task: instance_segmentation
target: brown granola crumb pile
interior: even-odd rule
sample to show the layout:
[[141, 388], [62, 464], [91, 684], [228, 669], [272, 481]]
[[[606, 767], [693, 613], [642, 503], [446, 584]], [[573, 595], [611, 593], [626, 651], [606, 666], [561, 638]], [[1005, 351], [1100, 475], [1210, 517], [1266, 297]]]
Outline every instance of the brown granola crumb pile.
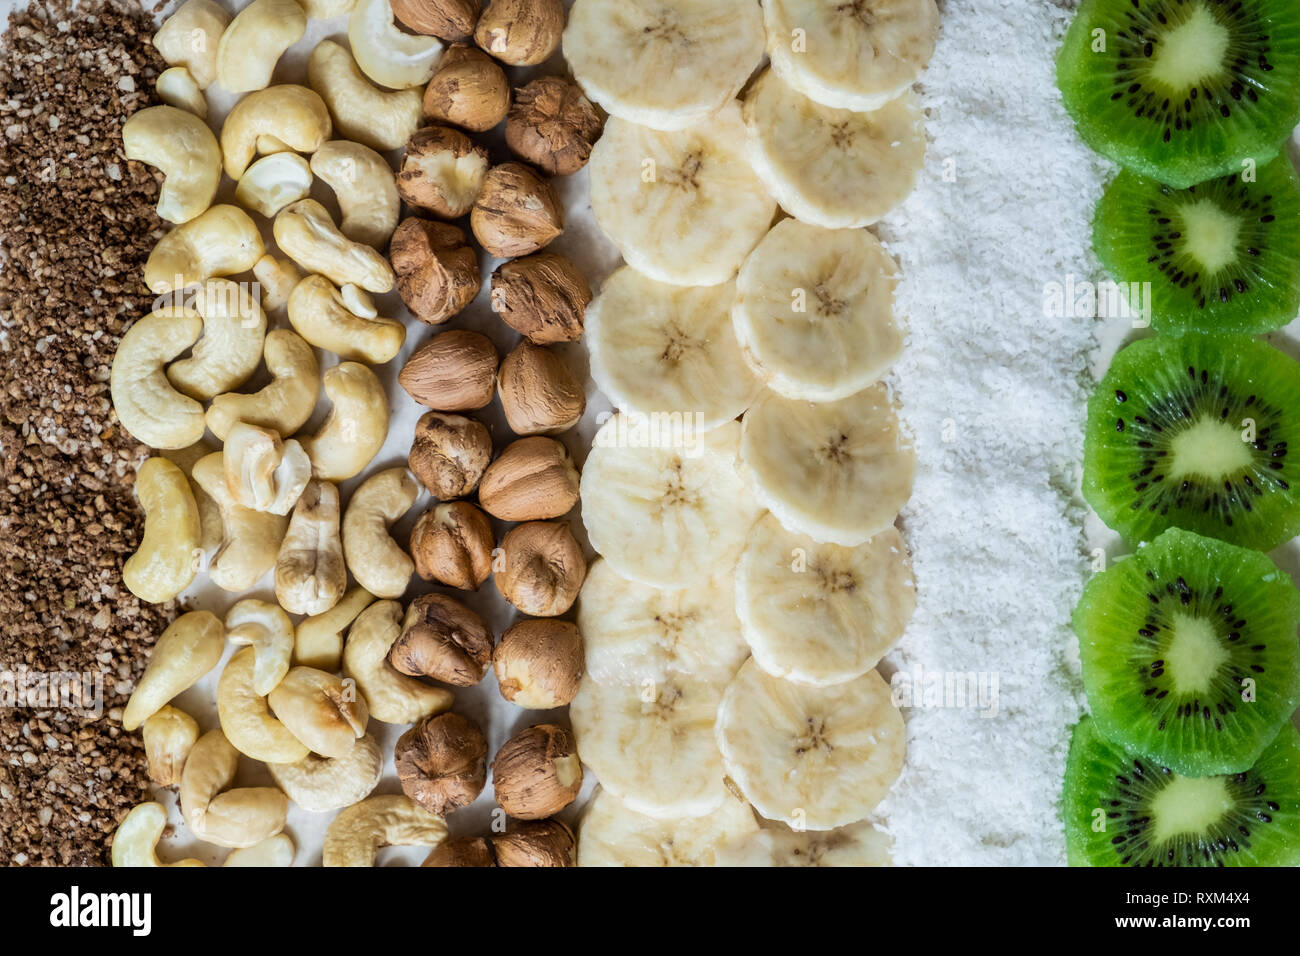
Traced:
[[110, 406], [108, 379], [114, 350], [126, 325], [149, 311], [140, 268], [163, 228], [153, 211], [159, 186], [151, 169], [124, 159], [119, 129], [132, 112], [155, 103], [153, 81], [164, 65], [149, 43], [153, 23], [139, 4], [90, 0], [36, 0], [28, 12], [13, 14], [0, 43], [0, 349], [5, 368], [0, 411], [0, 672], [56, 672], [103, 677], [103, 715], [96, 720], [66, 708], [26, 705], [33, 696], [0, 701], [0, 865], [107, 863], [111, 833], [124, 812], [149, 794], [139, 743], [120, 729], [120, 710], [156, 636], [175, 613], [175, 607], [142, 605], [121, 583], [121, 564], [138, 545], [142, 519], [133, 496], [134, 469], [148, 451], [122, 430]]

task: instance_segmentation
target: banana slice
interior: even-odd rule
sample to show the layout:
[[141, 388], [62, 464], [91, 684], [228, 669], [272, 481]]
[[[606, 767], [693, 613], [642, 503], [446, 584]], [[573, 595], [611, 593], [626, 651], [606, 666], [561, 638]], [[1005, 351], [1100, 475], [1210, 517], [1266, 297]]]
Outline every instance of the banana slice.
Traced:
[[824, 106], [794, 90], [768, 70], [746, 94], [743, 115], [747, 130], [746, 152], [756, 174], [786, 211], [802, 221], [829, 228], [870, 226], [910, 194], [923, 163], [925, 144], [922, 116], [911, 93], [869, 113], [861, 113]]
[[610, 419], [596, 435], [581, 478], [583, 516], [591, 544], [622, 577], [659, 587], [678, 588], [731, 572], [749, 529], [762, 510], [737, 461], [741, 425], [732, 422], [702, 434], [675, 419], [619, 414]]
[[729, 867], [882, 867], [891, 865], [891, 842], [888, 836], [868, 823], [863, 823], [828, 831], [795, 831], [781, 825], [773, 825], [716, 848], [714, 865]]
[[940, 18], [935, 0], [848, 0], [842, 3], [825, 0], [763, 0], [771, 67], [784, 81], [808, 97], [832, 107], [860, 111], [876, 110], [914, 84], [933, 53]]
[[856, 680], [831, 687], [806, 687], [769, 676], [752, 659], [743, 666], [726, 690], [717, 718], [717, 739], [727, 774], [763, 817], [788, 824], [795, 829], [829, 830], [865, 819], [885, 795], [901, 772], [905, 751], [905, 723], [891, 700], [889, 685], [874, 671]]
[[785, 527], [819, 541], [855, 547], [891, 526], [910, 494], [915, 464], [912, 450], [901, 443], [898, 423], [885, 386], [879, 384], [840, 401], [816, 404], [766, 393], [744, 417], [741, 459], [748, 467], [757, 496]]
[[618, 409], [634, 412], [677, 412], [691, 417], [699, 430], [714, 428], [739, 416], [756, 397], [761, 387], [743, 356], [729, 315], [736, 292], [733, 282], [707, 287], [685, 287], [656, 282], [625, 266], [609, 277], [594, 300], [587, 307], [585, 323], [592, 378]]
[[758, 832], [758, 826], [751, 809], [728, 792], [720, 806], [707, 815], [688, 819], [656, 819], [633, 812], [608, 791], [601, 789], [596, 794], [579, 824], [578, 867], [640, 867], [713, 866], [716, 848], [741, 843]]
[[764, 56], [764, 27], [760, 8], [751, 0], [575, 0], [563, 36], [563, 52], [584, 92], [612, 115], [660, 130], [678, 130], [706, 119], [735, 96]]
[[656, 588], [622, 578], [607, 561], [599, 559], [591, 565], [579, 599], [577, 622], [585, 647], [587, 676], [599, 683], [643, 686], [660, 684], [676, 676], [687, 676], [725, 686], [749, 654], [735, 611], [731, 574], [674, 591]]
[[748, 362], [767, 387], [786, 397], [828, 402], [847, 397], [878, 381], [901, 354], [904, 336], [893, 316], [893, 298], [898, 268], [875, 236], [863, 229], [828, 230], [787, 218], [774, 227], [752, 252], [740, 270], [732, 316], [735, 333]]
[[730, 101], [716, 115], [683, 130], [666, 134], [616, 118], [610, 121], [594, 149], [589, 166], [591, 205], [597, 223], [633, 268], [657, 281], [681, 285], [715, 285], [732, 280], [742, 262], [769, 228], [777, 207], [746, 158], [745, 131], [738, 102]]
[[[900, 637], [915, 607], [915, 586], [902, 536], [891, 526], [861, 545], [853, 548], [819, 543], [806, 536], [789, 532], [770, 514], [755, 523], [737, 567], [735, 585], [736, 610], [745, 637], [759, 666], [770, 675], [799, 683], [820, 686], [843, 683], [869, 672]], [[590, 660], [590, 634], [584, 628]]]

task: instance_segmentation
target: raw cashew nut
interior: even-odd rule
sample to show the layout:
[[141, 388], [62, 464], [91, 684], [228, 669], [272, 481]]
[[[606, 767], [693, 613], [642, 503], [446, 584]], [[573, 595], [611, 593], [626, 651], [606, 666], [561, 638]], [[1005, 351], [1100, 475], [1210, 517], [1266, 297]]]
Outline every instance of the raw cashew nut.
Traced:
[[373, 371], [366, 366], [353, 362], [345, 362], [326, 371], [323, 377], [323, 388], [334, 405], [319, 432], [315, 436], [302, 439], [302, 444], [312, 462], [315, 476], [328, 481], [341, 482], [358, 474], [373, 458], [384, 444], [388, 430], [389, 406], [383, 386]]
[[165, 787], [179, 783], [184, 765], [189, 753], [199, 736], [198, 724], [192, 717], [175, 707], [165, 706], [143, 722], [142, 733], [150, 779], [156, 786]]
[[172, 864], [164, 863], [157, 857], [155, 848], [167, 825], [167, 815], [164, 806], [157, 802], [148, 802], [133, 807], [118, 825], [113, 837], [111, 853], [113, 867], [201, 867], [205, 865], [197, 859], [189, 858]]
[[338, 44], [327, 40], [320, 43], [310, 55], [308, 63], [308, 83], [326, 103], [337, 128], [344, 138], [358, 142], [383, 152], [400, 149], [420, 126], [422, 119], [422, 91], [417, 88], [398, 91], [381, 90], [368, 81], [349, 52]]
[[235, 501], [246, 508], [285, 516], [291, 511], [311, 477], [311, 462], [299, 443], [294, 438], [283, 442], [274, 430], [239, 422], [230, 428], [223, 451], [223, 462], [227, 487]]
[[302, 0], [302, 4], [309, 18], [316, 19], [330, 19], [349, 14], [355, 5], [356, 0]]
[[388, 663], [387, 654], [401, 632], [402, 606], [395, 601], [384, 600], [371, 605], [358, 616], [352, 625], [343, 651], [342, 670], [344, 676], [352, 677], [369, 707], [371, 717], [382, 722], [398, 724], [411, 724], [427, 716], [449, 710], [454, 700], [451, 691], [424, 683], [416, 678], [399, 673]]
[[324, 867], [373, 867], [377, 851], [386, 846], [421, 846], [436, 847], [446, 838], [448, 830], [443, 818], [426, 810], [404, 795], [375, 795], [343, 810], [328, 827], [324, 840], [323, 861]]
[[332, 673], [340, 668], [343, 646], [343, 633], [357, 616], [376, 599], [362, 587], [355, 587], [344, 595], [342, 599], [329, 610], [309, 617], [300, 622], [296, 628], [294, 661], [298, 664], [315, 667]]
[[400, 216], [400, 200], [393, 171], [383, 156], [367, 146], [344, 140], [333, 140], [326, 143], [311, 156], [310, 171], [334, 190], [341, 212], [341, 230], [349, 239], [382, 249], [394, 232]]
[[222, 127], [220, 141], [226, 173], [234, 180], [239, 181], [258, 152], [278, 152], [286, 148], [301, 153], [314, 153], [331, 135], [330, 113], [321, 97], [310, 89], [299, 85], [284, 84], [257, 91], [246, 96], [235, 105], [227, 116]]
[[250, 270], [265, 252], [263, 239], [255, 223], [244, 211], [233, 205], [220, 204], [211, 207], [196, 218], [178, 226], [163, 236], [149, 256], [145, 266], [145, 281], [148, 288], [156, 294], [168, 293], [202, 283], [213, 277], [233, 275]]
[[132, 115], [123, 126], [122, 135], [126, 157], [155, 167], [164, 173], [165, 178], [159, 193], [157, 212], [162, 219], [179, 224], [193, 220], [210, 207], [220, 181], [221, 171], [221, 151], [212, 132], [203, 119], [183, 109], [165, 105], [146, 108]]
[[235, 644], [252, 646], [254, 653], [254, 666], [252, 684], [253, 693], [264, 697], [270, 694], [289, 671], [294, 639], [293, 625], [287, 614], [275, 604], [257, 599], [248, 598], [240, 601], [231, 607], [226, 616], [225, 623], [228, 638]]
[[418, 497], [419, 487], [403, 466], [375, 473], [353, 492], [342, 523], [342, 542], [347, 565], [359, 584], [379, 598], [400, 598], [406, 589], [414, 570], [414, 563], [388, 532], [388, 528], [406, 513]]
[[227, 591], [239, 592], [252, 588], [262, 576], [272, 568], [287, 526], [287, 519], [282, 516], [252, 510], [236, 503], [227, 486], [222, 453], [216, 452], [199, 460], [193, 467], [193, 478], [216, 503], [220, 512], [222, 525], [222, 542], [208, 564], [211, 581]]
[[236, 653], [226, 665], [218, 681], [217, 700], [219, 721], [230, 743], [245, 756], [268, 763], [294, 763], [303, 759], [309, 751], [271, 712], [265, 697], [256, 693], [253, 687], [255, 656], [253, 648], [247, 648]]
[[374, 83], [393, 89], [421, 87], [428, 83], [443, 52], [443, 44], [435, 37], [406, 32], [397, 26], [390, 0], [358, 0], [349, 19], [348, 35], [351, 51], [359, 67]]
[[201, 528], [198, 508], [185, 473], [174, 463], [162, 457], [152, 457], [143, 463], [136, 475], [136, 494], [145, 515], [144, 530], [139, 547], [123, 565], [122, 578], [128, 589], [139, 598], [150, 603], [162, 603], [175, 597], [189, 585], [196, 575], [201, 556]]
[[312, 172], [306, 160], [294, 152], [283, 151], [267, 155], [251, 164], [237, 184], [234, 197], [240, 205], [271, 219], [283, 208], [308, 196], [312, 185]]
[[153, 38], [153, 44], [165, 62], [172, 66], [184, 66], [192, 74], [200, 89], [206, 89], [217, 77], [217, 58], [220, 39], [231, 19], [226, 10], [212, 0], [187, 0], [163, 25]]
[[220, 512], [215, 502], [193, 479], [192, 470], [197, 461], [214, 451], [205, 441], [200, 441], [180, 449], [171, 449], [163, 451], [163, 456], [176, 464], [185, 473], [198, 508], [201, 528], [200, 549], [205, 556], [219, 546], [222, 538], [222, 528]]
[[384, 761], [383, 753], [373, 736], [366, 734], [354, 740], [345, 756], [329, 758], [311, 754], [294, 764], [267, 764], [271, 777], [298, 807], [311, 812], [327, 812], [353, 805], [371, 793], [381, 778]]
[[191, 309], [169, 308], [153, 312], [133, 324], [121, 339], [111, 368], [110, 391], [115, 410], [124, 428], [138, 440], [155, 448], [166, 449], [182, 448], [197, 442], [204, 433], [204, 414], [201, 404], [173, 389], [164, 371], [166, 364], [198, 341], [203, 325], [201, 317]]
[[212, 612], [194, 611], [182, 615], [170, 624], [156, 642], [145, 670], [123, 712], [122, 723], [124, 730], [133, 731], [183, 691], [194, 685], [219, 662], [225, 647], [225, 630], [220, 620]]
[[[336, 605], [346, 589], [347, 573], [340, 537], [340, 505], [337, 487], [329, 482], [313, 479], [307, 485], [295, 507], [277, 557], [275, 568], [275, 592], [280, 605], [290, 613], [313, 615], [323, 614]], [[326, 670], [337, 669], [337, 656], [333, 665]]]
[[312, 199], [304, 199], [286, 207], [275, 218], [273, 232], [280, 249], [308, 273], [319, 273], [339, 285], [353, 283], [370, 292], [383, 293], [391, 290], [395, 283], [395, 275], [387, 259], [371, 247], [350, 240], [336, 227], [324, 206]]
[[237, 773], [239, 753], [219, 728], [203, 735], [193, 747], [183, 773], [179, 793], [180, 803], [186, 822], [192, 831], [203, 840], [224, 847], [250, 847], [279, 833], [287, 821], [288, 799], [281, 790], [271, 787], [227, 789]]
[[277, 329], [266, 335], [263, 352], [265, 364], [272, 377], [271, 383], [253, 394], [233, 393], [219, 396], [213, 400], [206, 414], [206, 425], [220, 439], [225, 440], [237, 421], [273, 429], [283, 437], [291, 436], [307, 421], [315, 407], [321, 384], [318, 365], [313, 348], [291, 330]]
[[402, 322], [388, 318], [365, 318], [349, 308], [342, 293], [325, 276], [313, 275], [303, 280], [294, 288], [288, 303], [288, 317], [295, 330], [312, 345], [335, 353], [343, 359], [360, 361], [372, 364], [384, 364], [396, 356], [404, 343], [406, 330]]
[[286, 306], [290, 294], [303, 277], [301, 270], [290, 259], [277, 259], [274, 255], [266, 254], [253, 266], [253, 273], [263, 291], [262, 304], [265, 311], [272, 312]]
[[250, 294], [246, 285], [223, 279], [211, 279], [204, 283], [194, 299], [194, 309], [203, 319], [203, 335], [193, 347], [191, 357], [173, 363], [167, 370], [167, 378], [178, 391], [200, 401], [206, 401], [243, 384], [255, 372], [261, 357], [266, 329], [266, 316], [255, 296]]
[[304, 35], [308, 18], [297, 0], [254, 0], [234, 18], [220, 38], [217, 57], [217, 80], [228, 92], [239, 93], [260, 90], [270, 85], [275, 67], [284, 52]]
[[200, 119], [206, 121], [208, 113], [208, 104], [203, 93], [194, 77], [186, 67], [178, 66], [164, 71], [158, 76], [154, 87], [160, 99], [169, 106], [189, 112]]
[[351, 751], [356, 740], [364, 735], [369, 716], [366, 702], [359, 696], [355, 683], [311, 667], [298, 666], [291, 669], [270, 695], [269, 702], [278, 719], [314, 753], [331, 758], [345, 758]]
[[222, 867], [240, 867], [283, 868], [291, 866], [296, 853], [296, 848], [291, 838], [286, 834], [280, 833], [250, 847], [233, 849], [222, 863]]

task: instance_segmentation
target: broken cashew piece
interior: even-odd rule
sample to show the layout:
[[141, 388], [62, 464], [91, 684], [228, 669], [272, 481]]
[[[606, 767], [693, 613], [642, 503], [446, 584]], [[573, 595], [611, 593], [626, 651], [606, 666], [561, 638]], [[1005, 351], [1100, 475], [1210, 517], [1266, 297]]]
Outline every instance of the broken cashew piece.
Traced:
[[155, 83], [155, 89], [159, 97], [166, 105], [189, 112], [201, 120], [206, 121], [208, 114], [208, 105], [205, 97], [194, 77], [186, 67], [178, 66], [163, 71], [158, 77]]
[[322, 862], [325, 867], [373, 867], [377, 850], [387, 846], [419, 846], [436, 847], [446, 838], [448, 830], [443, 818], [426, 810], [404, 795], [385, 794], [373, 796], [343, 810], [328, 827], [325, 835]]
[[424, 86], [431, 78], [444, 49], [443, 43], [436, 37], [406, 32], [396, 24], [390, 0], [357, 0], [349, 20], [348, 35], [351, 52], [361, 70], [373, 81], [382, 86], [398, 90]]
[[388, 163], [379, 153], [367, 146], [345, 140], [333, 140], [326, 143], [311, 156], [310, 171], [333, 190], [341, 211], [341, 232], [350, 239], [382, 250], [394, 232], [400, 216], [400, 199], [394, 174]]
[[287, 834], [279, 833], [250, 847], [233, 849], [222, 863], [222, 867], [286, 868], [292, 866], [296, 852], [296, 848], [292, 840]]
[[198, 507], [185, 474], [176, 464], [162, 457], [151, 457], [142, 464], [136, 475], [137, 498], [145, 515], [143, 535], [139, 547], [123, 565], [122, 578], [128, 589], [140, 599], [150, 603], [162, 603], [175, 597], [189, 585], [197, 574], [200, 556], [201, 528]]
[[266, 335], [263, 350], [264, 361], [273, 381], [257, 392], [249, 394], [232, 393], [215, 397], [205, 416], [207, 426], [220, 439], [225, 440], [234, 424], [239, 421], [273, 429], [283, 437], [290, 437], [307, 421], [315, 407], [321, 384], [318, 364], [312, 347], [293, 331], [278, 328]]
[[219, 728], [201, 736], [190, 752], [181, 780], [179, 798], [186, 822], [191, 830], [204, 841], [225, 847], [250, 847], [279, 833], [287, 822], [288, 798], [278, 788], [262, 787], [228, 789], [237, 772], [239, 753]]
[[255, 0], [237, 14], [221, 36], [217, 54], [217, 81], [229, 92], [242, 93], [263, 89], [270, 85], [275, 67], [285, 51], [302, 37], [306, 29], [307, 17], [297, 0]]
[[262, 304], [265, 311], [274, 312], [286, 306], [290, 294], [303, 277], [301, 270], [290, 259], [278, 259], [270, 253], [262, 257], [254, 266], [252, 272], [263, 290]]
[[[397, 355], [405, 341], [406, 329], [401, 321], [379, 317], [365, 317], [349, 307], [345, 294], [322, 275], [312, 275], [301, 281], [294, 289], [288, 301], [288, 317], [295, 330], [312, 345], [335, 353], [345, 360], [355, 360], [377, 365], [386, 363]], [[350, 296], [357, 307], [366, 309], [365, 293], [355, 287], [345, 287], [353, 290]]]
[[333, 406], [317, 435], [303, 439], [302, 444], [312, 462], [315, 477], [334, 482], [341, 482], [361, 472], [383, 446], [388, 430], [389, 406], [383, 386], [373, 371], [365, 365], [353, 362], [345, 362], [326, 371], [323, 377], [323, 387]]
[[142, 729], [143, 742], [146, 754], [149, 778], [156, 786], [165, 787], [179, 784], [184, 765], [189, 753], [199, 736], [198, 724], [192, 717], [179, 709], [169, 705], [162, 708], [143, 722]]
[[221, 516], [222, 541], [209, 563], [209, 574], [213, 583], [227, 591], [240, 592], [252, 588], [262, 576], [272, 568], [287, 526], [286, 517], [248, 509], [235, 501], [226, 484], [223, 453], [215, 452], [199, 460], [193, 467], [192, 477], [216, 503]]
[[133, 437], [156, 449], [183, 448], [198, 441], [204, 433], [204, 412], [199, 403], [175, 390], [165, 374], [165, 365], [198, 341], [203, 325], [201, 317], [191, 309], [169, 308], [153, 312], [133, 324], [121, 338], [111, 369], [110, 392], [115, 410], [122, 425]]
[[367, 734], [355, 739], [345, 755], [333, 758], [311, 754], [297, 762], [289, 764], [268, 764], [267, 768], [277, 784], [297, 806], [310, 812], [326, 812], [353, 805], [371, 793], [382, 776], [384, 756], [374, 737]]
[[160, 170], [166, 176], [158, 194], [157, 213], [163, 219], [176, 224], [192, 221], [210, 207], [220, 181], [221, 171], [221, 151], [215, 136], [202, 118], [184, 109], [163, 105], [139, 110], [128, 119], [121, 129], [126, 159], [143, 162]]
[[235, 192], [235, 199], [242, 206], [271, 220], [281, 209], [308, 196], [312, 185], [312, 172], [306, 160], [294, 152], [285, 151], [271, 153], [252, 163], [238, 182]]
[[173, 363], [167, 370], [167, 378], [178, 391], [197, 400], [206, 401], [242, 385], [256, 370], [261, 358], [266, 329], [266, 317], [259, 302], [247, 292], [245, 286], [223, 279], [211, 279], [205, 282], [194, 298], [194, 310], [202, 317], [203, 335], [195, 344], [190, 357]]
[[294, 662], [330, 672], [336, 671], [340, 668], [343, 645], [343, 633], [358, 615], [376, 599], [362, 587], [355, 587], [344, 595], [342, 599], [327, 611], [310, 616], [299, 623], [296, 628]]
[[345, 757], [351, 752], [354, 742], [364, 735], [369, 716], [366, 702], [359, 695], [354, 682], [311, 667], [293, 667], [270, 694], [269, 703], [277, 718], [303, 743], [314, 753], [331, 758]]
[[263, 239], [255, 223], [244, 211], [233, 205], [219, 204], [209, 208], [196, 218], [179, 225], [163, 236], [149, 256], [145, 266], [145, 283], [154, 294], [164, 294], [202, 283], [213, 277], [233, 275], [250, 270], [265, 252]]
[[264, 697], [269, 695], [289, 671], [293, 647], [293, 624], [287, 614], [275, 604], [257, 599], [249, 598], [237, 602], [227, 613], [225, 620], [228, 638], [235, 644], [252, 646], [254, 653], [254, 666], [252, 684], [253, 693]]
[[228, 432], [223, 451], [223, 462], [227, 487], [235, 501], [247, 508], [284, 516], [291, 511], [311, 477], [311, 462], [299, 443], [293, 439], [282, 441], [275, 430], [238, 422]]
[[398, 602], [387, 600], [370, 605], [353, 622], [344, 646], [342, 668], [343, 676], [352, 677], [369, 707], [371, 718], [387, 723], [411, 724], [427, 716], [448, 710], [455, 699], [449, 690], [424, 683], [418, 679], [400, 673], [389, 664], [386, 656], [401, 632], [402, 608]]
[[202, 90], [216, 80], [218, 51], [221, 37], [231, 20], [230, 14], [213, 0], [187, 0], [162, 26], [153, 37], [153, 44], [168, 65], [186, 67]]
[[381, 293], [390, 291], [395, 286], [395, 275], [386, 258], [371, 247], [347, 238], [335, 225], [324, 206], [312, 199], [304, 199], [287, 206], [275, 218], [273, 232], [280, 249], [308, 273], [319, 273], [338, 285], [353, 283], [370, 292]]
[[332, 129], [329, 111], [320, 96], [312, 90], [300, 85], [284, 84], [250, 93], [237, 103], [227, 116], [221, 129], [220, 142], [226, 174], [233, 180], [240, 180], [258, 151], [276, 153], [286, 150], [313, 154], [329, 137]]
[[111, 852], [112, 866], [117, 867], [201, 867], [205, 865], [197, 859], [189, 858], [171, 864], [162, 862], [156, 855], [156, 846], [167, 825], [167, 812], [161, 803], [151, 801], [133, 807], [118, 825], [113, 837]]
[[194, 611], [182, 615], [172, 622], [158, 638], [145, 669], [123, 712], [122, 725], [125, 730], [133, 731], [182, 692], [195, 684], [219, 662], [225, 647], [225, 630], [220, 620], [212, 612]]
[[370, 477], [353, 492], [342, 522], [342, 544], [347, 565], [359, 584], [379, 598], [400, 598], [405, 591], [414, 572], [414, 563], [388, 532], [388, 528], [406, 513], [418, 497], [419, 487], [404, 466], [380, 471]]
[[308, 83], [325, 102], [340, 134], [345, 138], [384, 152], [401, 148], [422, 123], [422, 92], [418, 88], [396, 91], [382, 90], [368, 81], [349, 52], [337, 43], [326, 39], [314, 49], [308, 60]]
[[253, 759], [269, 763], [294, 763], [303, 759], [309, 751], [270, 711], [266, 698], [254, 691], [255, 650], [245, 647], [230, 658], [218, 680], [217, 701], [219, 722], [231, 744], [240, 752]]
[[[277, 600], [284, 609], [294, 614], [321, 615], [336, 605], [346, 590], [347, 573], [340, 536], [340, 505], [337, 487], [330, 482], [312, 479], [299, 497], [278, 554], [275, 566], [275, 588]], [[324, 669], [332, 671], [337, 669], [337, 656], [333, 666]]]

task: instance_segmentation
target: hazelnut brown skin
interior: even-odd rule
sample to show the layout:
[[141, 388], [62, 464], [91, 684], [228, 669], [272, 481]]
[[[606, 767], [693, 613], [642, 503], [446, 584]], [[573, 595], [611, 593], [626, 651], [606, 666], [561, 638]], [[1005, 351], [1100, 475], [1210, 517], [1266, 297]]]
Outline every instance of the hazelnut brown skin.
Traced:
[[531, 521], [515, 526], [500, 542], [502, 566], [494, 572], [494, 583], [503, 597], [523, 613], [538, 617], [554, 617], [567, 612], [576, 599], [586, 574], [586, 563], [580, 547], [565, 522]]
[[519, 439], [507, 446], [485, 471], [479, 486], [479, 502], [483, 509], [496, 518], [507, 521], [528, 521], [560, 517], [570, 511], [579, 500], [579, 473], [566, 447], [554, 438], [533, 436]]
[[425, 718], [405, 733], [397, 740], [394, 751], [395, 768], [405, 794], [428, 811], [442, 815], [472, 803], [482, 791], [486, 782], [487, 743], [482, 731], [474, 722], [459, 714], [449, 712]]
[[492, 439], [487, 427], [477, 420], [458, 415], [428, 412], [418, 421], [408, 459], [409, 466], [420, 482], [437, 498], [445, 500], [462, 497], [471, 493], [477, 486], [492, 457]]
[[569, 705], [578, 692], [585, 669], [583, 642], [577, 627], [570, 622], [551, 619], [522, 620], [506, 630], [493, 652], [493, 666], [500, 692], [504, 698], [523, 708], [544, 710]]
[[550, 76], [537, 79], [517, 90], [506, 119], [505, 135], [507, 144], [512, 153], [551, 176], [571, 175], [587, 164], [593, 147], [603, 130], [603, 122], [596, 109], [577, 85], [561, 77]]
[[504, 322], [534, 344], [543, 345], [576, 340], [583, 335], [586, 309], [592, 298], [592, 291], [586, 279], [574, 264], [564, 256], [543, 252], [502, 264], [491, 276], [491, 302], [494, 310]]
[[471, 229], [475, 237], [488, 253], [499, 258], [510, 258], [527, 255], [544, 247], [564, 231], [563, 207], [552, 185], [532, 169], [520, 163], [504, 163], [489, 170], [470, 214]]
[[457, 44], [447, 49], [438, 63], [437, 68], [424, 93], [423, 114], [426, 120], [454, 125], [473, 132], [484, 132], [496, 126], [507, 116], [511, 101], [510, 86], [503, 70], [492, 58], [476, 47]]
[[390, 241], [389, 258], [397, 277], [397, 289], [403, 301], [415, 316], [423, 322], [433, 325], [444, 323], [467, 307], [478, 294], [482, 281], [476, 252], [469, 246], [465, 233], [453, 225], [411, 217], [400, 223]]
[[498, 371], [497, 386], [506, 419], [512, 431], [520, 435], [555, 434], [573, 427], [581, 419], [586, 407], [586, 398], [581, 385], [556, 353], [546, 347], [535, 345], [524, 339], [505, 357]]
[[480, 17], [475, 30], [475, 43], [499, 60], [514, 66], [530, 66], [543, 62], [558, 48], [565, 23], [565, 15], [561, 0], [491, 0]]
[[553, 724], [539, 724], [525, 730], [505, 742], [498, 751], [492, 763], [494, 792], [498, 803], [508, 815], [523, 820], [535, 820], [551, 816], [570, 804], [578, 796], [582, 783], [582, 770], [573, 733], [567, 729]]
[[573, 831], [561, 821], [553, 819], [543, 819], [530, 821], [510, 821], [505, 833], [493, 835], [490, 841], [498, 867], [576, 867], [576, 841]]
[[486, 838], [463, 836], [446, 839], [434, 849], [422, 864], [422, 867], [493, 867], [498, 866], [491, 845]]
[[417, 572], [421, 578], [463, 590], [476, 590], [491, 574], [492, 551], [495, 544], [491, 523], [485, 514], [471, 503], [462, 500], [439, 503], [424, 513], [416, 522], [410, 537], [410, 551]]
[[389, 650], [388, 661], [398, 672], [411, 676], [432, 678], [455, 686], [472, 686], [480, 682], [490, 666], [493, 644], [492, 632], [480, 616], [461, 602], [442, 594], [425, 594], [414, 599], [408, 607], [400, 635]]
[[467, 330], [452, 330], [436, 335], [413, 353], [399, 374], [399, 383], [416, 402], [440, 411], [459, 411], [479, 409], [489, 404], [493, 398], [499, 357], [494, 345], [486, 336]]
[[437, 37], [446, 41], [461, 41], [472, 37], [480, 12], [480, 0], [390, 0], [394, 15], [402, 25], [419, 34]]

